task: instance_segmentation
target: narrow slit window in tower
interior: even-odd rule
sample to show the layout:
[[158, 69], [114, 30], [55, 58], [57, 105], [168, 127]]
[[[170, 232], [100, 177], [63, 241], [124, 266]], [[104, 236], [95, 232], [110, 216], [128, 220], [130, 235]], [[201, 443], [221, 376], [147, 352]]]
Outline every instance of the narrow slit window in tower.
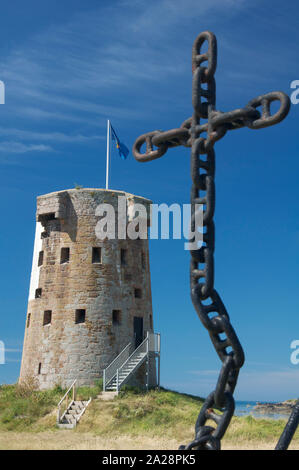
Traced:
[[93, 247], [92, 250], [92, 263], [94, 264], [98, 264], [102, 263], [102, 256], [101, 247]]
[[46, 310], [45, 312], [44, 310], [43, 325], [44, 326], [50, 324], [51, 324], [52, 316], [52, 311], [50, 310]]
[[38, 369], [38, 375], [42, 374], [41, 373], [41, 368], [42, 364], [40, 363], [39, 362]]
[[39, 252], [38, 263], [38, 267], [42, 266], [43, 265], [44, 253], [45, 252], [41, 251]]
[[85, 321], [85, 315], [86, 313], [85, 309], [77, 309], [75, 312], [75, 323], [77, 324], [86, 322]]
[[140, 288], [135, 288], [134, 290], [134, 294], [135, 298], [139, 298], [138, 299], [142, 298], [142, 292]]
[[113, 310], [112, 313], [112, 324], [115, 325], [119, 325], [121, 321], [121, 311], [119, 310]]
[[37, 290], [36, 288], [35, 295], [36, 300], [37, 298], [41, 298], [42, 294], [42, 288], [38, 288]]
[[31, 313], [28, 313], [27, 318], [27, 327], [28, 329], [30, 325]]
[[121, 249], [120, 253], [121, 261], [121, 265], [124, 266], [127, 264], [127, 250], [125, 249]]
[[47, 221], [54, 220], [56, 219], [55, 214], [56, 213], [47, 213], [45, 214], [41, 214], [38, 216], [38, 220], [39, 222], [46, 223]]
[[61, 264], [68, 263], [70, 259], [70, 248], [68, 247], [63, 247], [65, 248], [61, 248], [61, 253], [60, 262]]

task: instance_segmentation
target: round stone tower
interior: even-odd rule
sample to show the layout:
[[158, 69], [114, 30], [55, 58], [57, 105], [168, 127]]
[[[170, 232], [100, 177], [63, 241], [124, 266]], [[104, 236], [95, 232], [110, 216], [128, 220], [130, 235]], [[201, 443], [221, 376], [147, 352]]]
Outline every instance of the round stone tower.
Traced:
[[[126, 229], [135, 214], [134, 206], [141, 204], [146, 208], [147, 224], [149, 219], [151, 201], [125, 192], [99, 189], [73, 189], [46, 194], [37, 198], [37, 218], [32, 271], [20, 378], [20, 383], [28, 377], [35, 377], [41, 389], [51, 388], [58, 384], [65, 388], [76, 378], [79, 385], [90, 384], [102, 376], [103, 369], [131, 342], [136, 347], [143, 339], [147, 332], [153, 332], [153, 327], [148, 240], [138, 238], [134, 240], [119, 236], [119, 222], [115, 224], [115, 239], [98, 239], [97, 226], [106, 214], [100, 213], [98, 209], [101, 204], [111, 204], [117, 216]], [[151, 385], [155, 385], [155, 373], [151, 373]]]

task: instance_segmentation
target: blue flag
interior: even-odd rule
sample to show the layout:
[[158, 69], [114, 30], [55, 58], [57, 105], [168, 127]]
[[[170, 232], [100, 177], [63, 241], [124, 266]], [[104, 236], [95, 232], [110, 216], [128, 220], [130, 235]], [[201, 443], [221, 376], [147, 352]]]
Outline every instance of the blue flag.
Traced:
[[111, 124], [110, 124], [112, 140], [116, 142], [116, 148], [118, 149], [119, 155], [124, 161], [127, 157], [129, 153], [129, 149], [127, 148], [125, 144], [120, 141], [114, 129]]

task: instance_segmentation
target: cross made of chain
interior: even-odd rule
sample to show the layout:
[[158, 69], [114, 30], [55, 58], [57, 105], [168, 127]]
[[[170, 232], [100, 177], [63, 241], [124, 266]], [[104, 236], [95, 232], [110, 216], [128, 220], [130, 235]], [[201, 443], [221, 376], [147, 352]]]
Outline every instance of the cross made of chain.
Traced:
[[[181, 449], [220, 449], [220, 441], [226, 430], [234, 413], [235, 405], [233, 394], [237, 382], [239, 371], [245, 361], [242, 347], [230, 322], [229, 316], [221, 299], [214, 286], [214, 248], [215, 230], [213, 221], [215, 205], [215, 159], [214, 144], [230, 130], [238, 129], [246, 126], [252, 129], [259, 129], [279, 123], [287, 116], [290, 106], [289, 96], [282, 92], [272, 92], [253, 99], [243, 108], [227, 112], [216, 111], [216, 91], [214, 75], [216, 70], [217, 56], [217, 44], [215, 35], [210, 32], [201, 32], [195, 41], [192, 52], [192, 70], [193, 74], [192, 93], [193, 115], [178, 128], [164, 132], [156, 130], [137, 137], [133, 147], [133, 154], [138, 161], [143, 162], [154, 160], [164, 155], [169, 148], [182, 145], [191, 148], [191, 175], [192, 179], [191, 198], [191, 227], [192, 233], [201, 228], [197, 224], [196, 212], [199, 207], [203, 208], [203, 244], [197, 249], [190, 250], [191, 255], [190, 278], [192, 302], [201, 321], [208, 331], [217, 353], [223, 363], [215, 389], [206, 399], [200, 411], [195, 427], [195, 439], [186, 446], [181, 446]], [[299, 422], [299, 401], [298, 401], [275, 449], [287, 449]], [[270, 107], [273, 101], [279, 101], [280, 107], [272, 116]], [[206, 52], [201, 52], [205, 42], [208, 46]], [[213, 425], [206, 425], [207, 421], [212, 421]], [[145, 143], [145, 152], [141, 152]]]

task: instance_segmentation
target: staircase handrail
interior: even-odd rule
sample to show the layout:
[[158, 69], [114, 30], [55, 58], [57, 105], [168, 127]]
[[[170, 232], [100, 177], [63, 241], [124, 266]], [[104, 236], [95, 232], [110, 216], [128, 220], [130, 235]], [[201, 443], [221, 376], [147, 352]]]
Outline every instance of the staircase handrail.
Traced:
[[130, 355], [130, 351], [131, 341], [121, 352], [107, 367], [103, 372], [103, 391], [105, 391], [106, 386], [113, 378], [116, 374], [121, 364], [123, 364], [129, 356]]
[[90, 397], [88, 401], [85, 403], [84, 407], [81, 412], [76, 418], [76, 424], [78, 423], [84, 413], [85, 413], [86, 409], [90, 403], [92, 399], [92, 397]]
[[58, 404], [57, 421], [59, 424], [61, 417], [61, 406], [65, 399], [66, 399], [66, 410], [68, 407], [69, 392], [72, 390], [72, 402], [75, 401], [76, 397], [76, 387], [77, 379], [75, 379], [70, 386]]
[[136, 371], [146, 359], [147, 354], [145, 352], [145, 355], [140, 359], [138, 363], [134, 365], [134, 366], [130, 371], [127, 376], [120, 381], [119, 382], [119, 378], [117, 382], [118, 386], [118, 392], [120, 388]]
[[149, 341], [149, 352], [152, 352], [158, 355], [160, 354], [161, 342], [161, 337], [160, 333], [157, 333], [149, 332], [149, 337], [148, 335]]
[[[140, 353], [143, 348], [145, 349], [145, 354], [148, 354], [148, 345], [149, 337], [147, 333], [147, 336], [143, 341], [133, 352], [123, 364], [118, 369], [118, 377], [121, 373], [122, 369], [124, 369], [129, 362], [136, 356]], [[117, 392], [119, 389], [119, 384], [117, 379]]]

